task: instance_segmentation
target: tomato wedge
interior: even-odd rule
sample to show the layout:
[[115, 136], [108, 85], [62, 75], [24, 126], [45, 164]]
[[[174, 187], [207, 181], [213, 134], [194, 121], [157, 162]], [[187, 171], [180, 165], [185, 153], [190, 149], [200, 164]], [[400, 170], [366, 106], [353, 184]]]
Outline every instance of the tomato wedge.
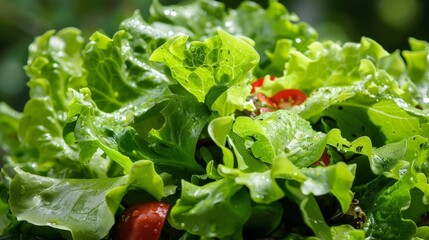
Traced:
[[264, 103], [272, 107], [277, 108], [278, 108], [277, 103], [270, 98], [266, 97], [264, 94], [260, 93], [259, 94], [258, 92], [257, 97], [259, 101]]
[[306, 99], [307, 98], [305, 93], [300, 90], [296, 89], [286, 89], [277, 93], [273, 96], [271, 98], [272, 101], [275, 102], [278, 108], [289, 108], [293, 106], [302, 104]]
[[[256, 111], [256, 115], [266, 112], [271, 112], [277, 109], [287, 109], [293, 106], [302, 104], [306, 100], [307, 96], [303, 91], [296, 89], [285, 89], [278, 92], [272, 97], [268, 97], [261, 93], [255, 94], [257, 100], [256, 103], [263, 103], [261, 104], [256, 104], [258, 111]], [[262, 86], [266, 77], [262, 77], [257, 80], [251, 84], [252, 87], [251, 91], [251, 95], [255, 93], [257, 88]], [[269, 76], [270, 81], [273, 81], [277, 78], [274, 76]]]
[[279, 109], [285, 109], [289, 108], [293, 106], [302, 104], [306, 99], [307, 98], [305, 93], [299, 90], [295, 89], [287, 89], [281, 91], [277, 93], [273, 96], [269, 98], [270, 97], [267, 97], [261, 93], [257, 94], [257, 96], [258, 100], [272, 107]]
[[[265, 79], [265, 77], [262, 77], [260, 78], [251, 84], [252, 88], [251, 90], [251, 94], [255, 93], [257, 87], [261, 87], [262, 86]], [[269, 79], [273, 81], [274, 80], [277, 78], [274, 76], [269, 76]]]
[[117, 228], [117, 240], [159, 240], [167, 215], [169, 208], [169, 203], [156, 202], [151, 202], [139, 203], [131, 206], [126, 209], [118, 223]]

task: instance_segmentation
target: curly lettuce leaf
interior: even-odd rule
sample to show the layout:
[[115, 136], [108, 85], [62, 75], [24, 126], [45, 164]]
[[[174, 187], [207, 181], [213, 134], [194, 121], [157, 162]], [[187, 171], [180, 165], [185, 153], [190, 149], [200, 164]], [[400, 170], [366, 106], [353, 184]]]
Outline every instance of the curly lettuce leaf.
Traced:
[[153, 159], [156, 163], [165, 165], [166, 169], [171, 168], [175, 165], [181, 167], [190, 172], [195, 173], [203, 172], [203, 168], [195, 161], [195, 154], [197, 143], [204, 128], [210, 119], [210, 113], [206, 106], [192, 98], [181, 96], [176, 96], [171, 98], [165, 108], [160, 111], [164, 117], [165, 121], [163, 125], [160, 129], [152, 129], [149, 133], [149, 139], [150, 147], [156, 154]]
[[413, 185], [409, 180], [408, 176], [402, 180], [387, 188], [368, 189], [367, 191], [372, 192], [376, 197], [370, 204], [369, 201], [365, 207], [368, 217], [368, 221], [365, 228], [366, 236], [370, 239], [411, 239], [416, 233], [417, 226], [412, 220], [402, 218], [402, 211], [408, 208], [411, 200], [410, 191]]
[[83, 60], [81, 54], [83, 39], [80, 35], [80, 31], [74, 28], [67, 28], [58, 32], [50, 31], [39, 37], [30, 45], [28, 63], [25, 69], [27, 74], [30, 78], [28, 85], [30, 89], [30, 99], [26, 104], [19, 123], [18, 135], [20, 140], [20, 146], [12, 155], [12, 160], [23, 169], [41, 175], [77, 177], [92, 176], [78, 160], [78, 155], [74, 148], [63, 139], [62, 131], [66, 123], [66, 116], [67, 106], [72, 97], [68, 93], [69, 88], [79, 87], [85, 84], [85, 70], [82, 66]]
[[305, 194], [313, 193], [316, 197], [330, 192], [337, 198], [340, 203], [342, 212], [346, 212], [352, 200], [354, 195], [351, 189], [355, 177], [356, 165], [347, 165], [340, 161], [339, 163], [325, 167], [310, 168], [302, 169], [301, 172], [309, 178], [305, 181], [304, 181], [301, 187], [301, 191]]
[[244, 139], [246, 148], [257, 158], [266, 163], [271, 163], [274, 158], [282, 154], [286, 155], [294, 164], [301, 167], [308, 166], [319, 159], [322, 154], [326, 144], [326, 135], [320, 132], [314, 131], [309, 123], [303, 119], [297, 114], [293, 112], [285, 110], [280, 110], [273, 112], [260, 115], [254, 119], [247, 117], [238, 117], [233, 126], [233, 131], [239, 136]]
[[170, 26], [180, 26], [187, 32], [184, 34], [189, 34], [193, 40], [199, 40], [204, 38], [207, 36], [213, 36], [217, 30], [219, 26], [224, 25], [224, 20], [226, 13], [224, 4], [220, 2], [204, 0], [190, 1], [175, 5], [162, 5], [159, 0], [154, 0], [150, 8], [150, 22], [153, 23], [159, 22], [166, 23]]
[[[39, 98], [48, 97], [52, 99], [53, 108], [58, 111], [66, 111], [69, 99], [68, 92], [68, 88], [78, 89], [80, 87], [85, 85], [85, 80], [86, 70], [83, 66], [83, 60], [81, 52], [84, 44], [84, 40], [79, 29], [73, 28], [66, 28], [57, 32], [51, 30], [36, 38], [34, 42], [29, 47], [29, 55], [27, 64], [24, 68], [27, 75], [30, 79], [28, 84], [30, 88], [30, 98]], [[47, 85], [40, 84], [40, 81], [47, 81]]]
[[[271, 96], [282, 89], [299, 89], [309, 94], [315, 90], [323, 87], [350, 86], [357, 82], [368, 81], [369, 75], [374, 75], [372, 81], [382, 83], [391, 87], [387, 90], [400, 92], [398, 86], [393, 85], [398, 83], [392, 78], [388, 83], [386, 79], [392, 77], [385, 72], [388, 71], [393, 72], [386, 59], [392, 62], [395, 60], [402, 61], [399, 55], [391, 55], [386, 51], [375, 41], [368, 38], [362, 38], [360, 43], [353, 43], [349, 42], [342, 45], [338, 43], [330, 41], [319, 42], [315, 41], [308, 46], [309, 51], [303, 52], [291, 49], [289, 53], [289, 59], [285, 66], [285, 72], [275, 81], [266, 81], [259, 90], [267, 96]], [[371, 70], [379, 73], [385, 75], [379, 76], [371, 72]], [[400, 69], [399, 72], [404, 72], [404, 69]]]
[[[122, 166], [127, 173], [131, 165], [131, 159], [151, 159], [159, 167], [165, 166], [164, 171], [170, 171], [176, 168], [193, 172], [203, 172], [202, 167], [194, 160], [196, 145], [203, 128], [208, 122], [210, 115], [204, 104], [198, 102], [193, 98], [183, 97], [159, 98], [148, 98], [146, 102], [139, 106], [139, 112], [147, 111], [140, 118], [135, 116], [134, 108], [125, 107], [111, 113], [107, 113], [100, 110], [92, 99], [91, 91], [87, 89], [81, 89], [80, 93], [74, 92], [75, 97], [71, 103], [68, 115], [69, 122], [73, 127], [71, 132], [67, 134], [71, 141], [75, 141], [86, 147], [81, 152], [81, 161], [90, 161], [97, 148], [101, 148], [110, 158]], [[159, 112], [163, 118], [160, 127], [159, 122], [146, 125], [147, 130], [139, 129], [144, 125], [149, 123], [144, 121], [145, 114], [152, 114], [158, 103], [166, 104]], [[124, 151], [127, 157], [116, 157], [119, 151]]]
[[86, 45], [83, 53], [84, 61], [84, 66], [88, 71], [87, 81], [88, 87], [92, 93], [92, 98], [100, 109], [105, 112], [111, 112], [119, 109], [127, 105], [137, 105], [143, 103], [152, 98], [159, 98], [170, 94], [168, 89], [169, 79], [149, 63], [147, 54], [142, 56], [137, 52], [133, 52], [134, 47], [132, 42], [133, 38], [139, 36], [132, 36], [124, 30], [120, 30], [114, 35], [112, 39], [98, 32], [94, 33], [90, 38], [91, 41]]
[[249, 152], [245, 146], [243, 138], [242, 138], [232, 131], [232, 127], [234, 123], [234, 118], [231, 116], [225, 116], [216, 118], [211, 121], [208, 126], [208, 131], [209, 135], [216, 145], [220, 147], [223, 155], [223, 164], [227, 167], [232, 168], [236, 166], [241, 171], [248, 172], [262, 172], [268, 170], [268, 166], [255, 157]]
[[183, 229], [190, 233], [198, 235], [202, 237], [211, 237], [224, 238], [236, 236], [234, 239], [241, 239], [241, 231], [244, 224], [251, 217], [251, 203], [247, 192], [243, 189], [242, 185], [237, 184], [231, 179], [224, 178], [217, 181], [209, 183], [203, 186], [197, 186], [182, 180], [182, 190], [180, 198], [172, 208], [169, 215], [169, 223], [174, 227], [178, 229]]
[[219, 173], [225, 177], [229, 178], [234, 180], [236, 184], [240, 184], [245, 186], [249, 189], [251, 198], [254, 202], [259, 203], [269, 204], [278, 200], [284, 197], [284, 193], [278, 185], [273, 177], [270, 170], [263, 172], [251, 172], [249, 173], [243, 172], [237, 169], [233, 169], [219, 164]]
[[272, 170], [272, 175], [274, 178], [278, 178], [296, 181], [300, 183], [300, 190], [303, 195], [310, 195], [319, 196], [330, 193], [336, 197], [340, 203], [342, 212], [346, 212], [354, 196], [351, 190], [355, 176], [356, 165], [348, 165], [343, 162], [340, 162], [336, 164], [325, 167], [305, 168], [299, 168], [292, 163], [289, 159], [283, 156], [281, 156], [274, 159]]
[[[85, 164], [93, 163], [96, 159], [94, 155], [99, 147], [110, 158], [122, 166], [125, 172], [131, 171], [132, 161], [127, 157], [117, 152], [117, 145], [114, 139], [116, 134], [123, 131], [128, 124], [132, 121], [134, 116], [132, 111], [127, 111], [111, 113], [106, 113], [98, 109], [95, 103], [91, 98], [91, 90], [84, 88], [79, 92], [73, 91], [74, 97], [70, 103], [68, 115], [68, 125], [64, 132], [65, 138], [68, 142], [77, 143], [81, 148], [79, 155], [79, 160]], [[101, 160], [110, 164], [108, 159]], [[105, 168], [104, 177], [108, 168]]]
[[36, 225], [48, 226], [59, 229], [69, 231], [74, 239], [100, 239], [106, 236], [113, 225], [115, 221], [115, 213], [120, 203], [122, 198], [130, 187], [137, 187], [149, 192], [155, 197], [159, 199], [164, 195], [163, 189], [164, 189], [162, 178], [156, 173], [152, 162], [143, 160], [135, 163], [132, 168], [129, 174], [121, 177], [113, 178], [79, 179], [60, 179], [44, 177], [32, 174], [16, 169], [17, 173], [11, 182], [9, 203], [12, 213], [16, 216], [19, 221], [27, 221]]
[[[299, 184], [295, 184], [298, 182], [292, 181], [286, 181], [287, 197], [297, 204], [299, 208], [303, 223], [314, 233], [314, 237], [309, 237], [308, 239], [328, 239], [332, 239], [332, 234], [330, 228], [326, 222], [316, 199], [314, 195], [307, 195], [303, 194], [300, 188]], [[293, 233], [288, 236], [295, 240], [299, 235]], [[298, 216], [290, 216], [292, 221], [296, 221]], [[307, 239], [301, 237], [300, 239]]]
[[365, 226], [366, 235], [373, 239], [410, 239], [417, 235], [417, 227], [428, 208], [429, 185], [426, 177], [427, 171], [426, 163], [428, 156], [428, 139], [420, 136], [416, 136], [394, 143], [389, 144], [374, 150], [373, 168], [377, 168], [378, 172], [384, 174], [367, 183], [353, 188], [361, 202], [361, 205], [368, 216], [368, 221]]
[[261, 57], [261, 60], [256, 70], [256, 76], [262, 76], [268, 74], [281, 75], [284, 65], [288, 58], [279, 58], [275, 51], [279, 42], [287, 41], [296, 49], [300, 51], [305, 51], [308, 44], [316, 40], [317, 36], [317, 32], [311, 26], [304, 22], [300, 21], [297, 15], [289, 13], [285, 6], [275, 0], [269, 1], [267, 9], [252, 1], [244, 1], [235, 9], [226, 9], [223, 3], [204, 0], [196, 0], [173, 6], [163, 5], [158, 1], [154, 1], [154, 3], [151, 7], [151, 14], [150, 23], [155, 24], [163, 23], [168, 24], [174, 28], [182, 27], [181, 31], [185, 34], [190, 36], [192, 40], [201, 40], [213, 35], [220, 29], [234, 35], [246, 37], [255, 44], [255, 48]]
[[255, 48], [261, 56], [261, 60], [255, 73], [258, 77], [266, 75], [282, 76], [285, 63], [290, 59], [278, 50], [287, 50], [291, 47], [298, 51], [306, 51], [308, 45], [317, 39], [318, 35], [315, 29], [305, 22], [301, 21], [297, 15], [289, 12], [284, 5], [274, 0], [270, 0], [266, 9], [261, 6], [250, 1], [245, 1], [240, 4], [238, 8], [230, 11], [225, 24], [228, 32], [245, 36], [255, 41]]
[[205, 102], [211, 109], [213, 103], [218, 99], [221, 94], [231, 87], [245, 81], [249, 76], [249, 71], [257, 64], [259, 57], [255, 50], [246, 42], [223, 31], [219, 30], [216, 35], [201, 42], [195, 41], [187, 44], [188, 36], [184, 35], [179, 35], [170, 39], [163, 45], [154, 51], [149, 60], [165, 63], [170, 68], [173, 78], [177, 80], [185, 89], [196, 97], [199, 102]]

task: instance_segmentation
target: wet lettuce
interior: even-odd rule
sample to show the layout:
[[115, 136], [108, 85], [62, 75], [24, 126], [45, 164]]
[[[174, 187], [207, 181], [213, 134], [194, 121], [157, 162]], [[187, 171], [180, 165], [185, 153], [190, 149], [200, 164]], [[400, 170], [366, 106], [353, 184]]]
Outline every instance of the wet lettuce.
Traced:
[[[0, 102], [0, 147], [4, 153], [0, 182], [0, 233], [9, 237], [57, 239], [108, 239], [113, 231], [116, 217], [132, 202], [153, 200], [166, 201], [172, 206], [163, 238], [168, 239], [240, 239], [257, 238], [300, 239], [426, 239], [429, 234], [427, 216], [429, 209], [429, 124], [427, 101], [429, 42], [410, 38], [410, 50], [389, 53], [374, 40], [363, 37], [360, 42], [318, 41], [316, 31], [276, 1], [271, 0], [266, 8], [247, 0], [234, 9], [227, 9], [220, 1], [196, 0], [184, 4], [164, 6], [158, 0], [152, 3], [150, 19], [143, 19], [138, 11], [120, 24], [118, 32], [111, 37], [97, 31], [86, 40], [76, 28], [48, 32], [36, 38], [29, 48], [29, 58], [25, 70], [29, 78], [30, 98], [21, 114]], [[255, 115], [257, 93], [271, 96], [282, 89], [302, 89], [308, 96], [303, 105]], [[251, 82], [266, 75], [277, 76], [275, 81], [267, 80], [251, 94]], [[326, 163], [319, 161], [326, 153], [330, 157]]]

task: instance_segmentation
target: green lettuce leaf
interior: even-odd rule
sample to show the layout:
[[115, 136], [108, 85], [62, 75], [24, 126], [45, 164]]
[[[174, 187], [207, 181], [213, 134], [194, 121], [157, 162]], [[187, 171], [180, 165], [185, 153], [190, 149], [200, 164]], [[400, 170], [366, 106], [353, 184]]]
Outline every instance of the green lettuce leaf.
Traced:
[[209, 135], [216, 145], [221, 148], [223, 156], [223, 163], [226, 167], [231, 168], [236, 167], [240, 170], [247, 172], [263, 172], [269, 169], [269, 167], [258, 159], [253, 156], [251, 152], [249, 152], [245, 146], [243, 137], [242, 138], [232, 131], [232, 127], [234, 123], [234, 118], [231, 116], [225, 116], [216, 118], [211, 121], [208, 126], [208, 131]]
[[367, 191], [372, 192], [376, 197], [371, 204], [367, 203], [365, 208], [368, 215], [368, 221], [366, 225], [366, 236], [373, 239], [409, 239], [416, 234], [417, 227], [413, 221], [409, 219], [402, 219], [402, 211], [408, 208], [411, 200], [410, 193], [413, 184], [409, 180], [409, 176], [406, 176], [404, 180], [397, 182], [388, 188], [368, 189]]
[[150, 20], [151, 23], [155, 23], [159, 22], [166, 23], [170, 26], [179, 26], [183, 28], [185, 34], [190, 35], [192, 40], [200, 40], [208, 36], [213, 36], [216, 32], [218, 27], [224, 25], [224, 20], [226, 13], [224, 4], [220, 2], [204, 0], [191, 1], [172, 6], [166, 5], [162, 5], [159, 0], [154, 0], [150, 10], [151, 15]]
[[336, 127], [340, 128], [342, 133], [347, 139], [352, 140], [360, 136], [367, 136], [371, 138], [374, 146], [381, 146], [387, 143], [395, 142], [412, 136], [418, 134], [426, 134], [426, 130], [427, 126], [426, 119], [417, 117], [409, 113], [399, 106], [392, 100], [380, 100], [376, 102], [370, 102], [364, 99], [354, 99], [332, 106], [323, 113], [324, 116], [335, 121]]
[[332, 239], [332, 235], [329, 227], [326, 223], [321, 212], [316, 200], [315, 200], [314, 196], [310, 195], [309, 195], [302, 200], [300, 204], [300, 208], [302, 212], [305, 223], [312, 229], [315, 235], [321, 239], [325, 239], [329, 240]]
[[236, 184], [240, 184], [244, 185], [249, 189], [251, 198], [254, 202], [259, 203], [269, 204], [280, 199], [284, 197], [284, 193], [278, 185], [272, 175], [270, 170], [263, 172], [256, 172], [246, 173], [239, 170], [226, 167], [222, 165], [219, 165], [219, 173], [227, 178], [230, 178], [234, 180]]
[[171, 168], [175, 165], [190, 172], [197, 173], [203, 172], [203, 168], [195, 161], [195, 154], [197, 143], [204, 128], [210, 119], [210, 113], [205, 105], [199, 102], [194, 98], [176, 96], [171, 98], [166, 106], [161, 112], [165, 120], [164, 125], [159, 129], [152, 129], [149, 133], [149, 137], [150, 147], [156, 154], [153, 159], [159, 165], [164, 164], [166, 169]]
[[83, 45], [83, 39], [80, 35], [80, 31], [74, 28], [67, 28], [58, 32], [50, 31], [35, 39], [29, 48], [29, 59], [25, 70], [30, 79], [28, 83], [30, 90], [30, 99], [26, 104], [19, 123], [18, 135], [20, 140], [20, 147], [13, 153], [12, 160], [23, 169], [43, 175], [76, 177], [77, 176], [91, 176], [84, 165], [78, 161], [78, 155], [74, 148], [65, 142], [61, 131], [67, 123], [65, 118], [67, 106], [72, 97], [68, 93], [68, 89], [84, 85], [86, 71], [82, 66], [81, 50]]
[[356, 229], [349, 225], [341, 225], [337, 226], [331, 227], [331, 231], [333, 239], [336, 240], [341, 240], [345, 239], [350, 240], [364, 240], [365, 238], [365, 234], [364, 230], [360, 229]]
[[412, 83], [409, 87], [413, 94], [414, 99], [417, 101], [420, 106], [426, 109], [428, 106], [428, 92], [429, 88], [428, 84], [429, 76], [429, 62], [428, 58], [429, 54], [429, 43], [426, 41], [420, 40], [413, 38], [409, 38], [410, 49], [402, 52], [406, 62], [407, 71], [407, 75]]
[[[284, 43], [291, 46], [298, 51], [303, 51], [307, 50], [307, 46], [314, 41], [315, 41], [318, 35], [314, 28], [313, 28], [306, 23], [301, 21], [297, 15], [289, 12], [284, 5], [274, 0], [270, 0], [266, 9], [253, 2], [247, 1], [242, 2], [237, 9], [231, 10], [225, 22], [226, 30], [231, 33], [245, 36], [251, 39], [255, 42], [255, 48], [261, 56], [261, 61], [255, 74], [260, 77], [266, 75], [282, 76], [284, 65], [289, 58], [279, 57], [283, 55], [275, 49], [280, 49], [284, 50]], [[280, 68], [275, 68], [276, 65]]]
[[220, 29], [237, 36], [241, 36], [255, 45], [255, 49], [262, 58], [255, 70], [255, 75], [260, 77], [269, 74], [277, 76], [281, 76], [283, 72], [285, 64], [289, 58], [285, 54], [277, 50], [292, 47], [299, 51], [303, 51], [307, 50], [307, 46], [317, 39], [317, 33], [311, 26], [304, 22], [300, 21], [296, 14], [289, 13], [285, 6], [274, 0], [268, 2], [268, 8], [264, 9], [261, 5], [251, 1], [244, 1], [235, 9], [226, 9], [223, 3], [205, 0], [189, 1], [175, 6], [163, 5], [158, 1], [154, 1], [154, 3], [151, 7], [151, 12], [150, 23], [155, 26], [164, 27], [167, 23], [169, 27], [169, 32], [178, 31], [188, 35], [193, 40], [201, 40], [214, 35]]
[[[99, 109], [105, 112], [111, 112], [119, 109], [128, 104], [138, 106], [148, 101], [148, 99], [158, 99], [170, 94], [168, 87], [171, 81], [149, 64], [147, 59], [148, 54], [141, 56], [138, 52], [134, 52], [133, 36], [129, 34], [123, 29], [114, 35], [112, 39], [98, 32], [94, 33], [90, 38], [91, 41], [87, 44], [83, 53], [84, 61], [84, 66], [88, 71], [87, 81], [88, 87], [92, 93], [92, 98], [97, 105]], [[145, 56], [146, 60], [143, 60]]]
[[132, 186], [140, 188], [149, 192], [155, 197], [159, 199], [164, 195], [162, 178], [154, 171], [153, 163], [149, 161], [139, 161], [134, 164], [129, 174], [121, 177], [113, 178], [79, 179], [59, 179], [44, 177], [32, 174], [16, 169], [17, 173], [11, 182], [9, 203], [12, 213], [21, 221], [27, 221], [36, 225], [49, 226], [59, 229], [69, 231], [74, 239], [100, 239], [106, 236], [113, 225], [115, 221], [115, 213], [121, 201], [127, 190]]
[[304, 181], [301, 187], [301, 191], [305, 194], [313, 193], [316, 197], [325, 194], [329, 192], [333, 194], [339, 201], [341, 206], [342, 212], [346, 212], [352, 200], [354, 195], [351, 189], [355, 175], [356, 165], [347, 165], [340, 161], [339, 163], [325, 167], [309, 168], [300, 170], [309, 178], [305, 181]]
[[196, 97], [200, 102], [204, 102], [211, 108], [213, 103], [217, 100], [222, 93], [232, 86], [240, 83], [249, 77], [249, 72], [256, 64], [259, 58], [255, 50], [246, 42], [223, 31], [219, 30], [215, 36], [207, 39], [203, 42], [192, 42], [187, 45], [188, 36], [184, 35], [179, 35], [169, 40], [159, 48], [154, 51], [149, 60], [165, 63], [170, 68], [173, 78], [177, 80], [185, 89]]
[[314, 131], [309, 123], [303, 119], [297, 114], [293, 112], [285, 110], [281, 110], [270, 113], [262, 114], [254, 119], [247, 117], [238, 117], [233, 126], [233, 131], [245, 141], [245, 145], [254, 156], [264, 162], [269, 163], [277, 156], [284, 154], [295, 164], [301, 167], [308, 166], [319, 159], [322, 154], [326, 144], [326, 135], [320, 132]]
[[21, 113], [16, 111], [6, 104], [7, 103], [0, 102], [0, 139], [3, 139], [0, 143], [0, 148], [6, 153], [10, 154], [18, 148], [19, 144], [18, 134], [19, 122], [22, 115]]
[[[317, 32], [276, 0], [269, 0], [266, 8], [252, 1], [244, 1], [236, 8], [226, 8], [223, 2], [195, 0], [166, 6], [155, 0], [150, 8], [151, 16], [145, 21], [138, 10], [120, 24], [119, 31], [111, 37], [96, 31], [86, 42], [79, 30], [72, 28], [47, 32], [30, 44], [28, 64], [24, 68], [29, 77], [30, 99], [21, 114], [0, 102], [0, 146], [4, 165], [0, 183], [0, 234], [12, 234], [16, 237], [94, 239], [108, 238], [121, 205], [151, 198], [168, 202], [172, 205], [166, 229], [172, 238], [191, 239], [236, 239], [259, 238], [304, 239], [426, 239], [429, 234], [426, 224], [429, 207], [429, 140], [428, 95], [429, 63], [428, 42], [410, 38], [410, 51], [389, 53], [373, 40], [364, 37], [358, 42], [317, 41]], [[303, 105], [247, 117], [259, 104], [255, 94], [250, 94], [252, 80], [276, 76], [276, 81], [265, 81], [255, 92], [271, 96], [283, 89], [300, 89], [308, 95]], [[327, 152], [330, 164], [318, 161]]]
[[208, 128], [208, 133], [211, 138], [218, 147], [220, 147], [223, 155], [223, 164], [228, 167], [232, 168], [235, 164], [235, 161], [233, 153], [229, 148], [225, 146], [234, 121], [234, 118], [230, 116], [226, 116], [222, 117], [216, 118], [209, 123]]
[[346, 212], [348, 209], [354, 195], [351, 190], [355, 176], [356, 164], [348, 165], [343, 162], [340, 162], [336, 164], [325, 167], [302, 168], [298, 168], [286, 157], [281, 156], [274, 159], [272, 170], [272, 175], [274, 178], [278, 178], [296, 181], [300, 183], [300, 190], [303, 195], [308, 195], [321, 196], [330, 193], [336, 197], [340, 204], [342, 212]]
[[[83, 61], [81, 53], [85, 39], [81, 35], [80, 29], [72, 28], [66, 28], [57, 32], [53, 31], [49, 31], [41, 36], [37, 37], [33, 43], [29, 47], [29, 53], [28, 62], [25, 68], [26, 74], [30, 79], [28, 84], [30, 88], [30, 98], [39, 98], [48, 97], [52, 99], [53, 108], [58, 111], [65, 111], [70, 98], [67, 94], [69, 88], [78, 88], [85, 85], [85, 81], [86, 69], [82, 67]], [[40, 83], [40, 81], [47, 81], [46, 85]]]
[[427, 212], [429, 200], [428, 196], [429, 188], [426, 176], [427, 170], [426, 163], [428, 156], [428, 139], [420, 136], [415, 136], [395, 143], [389, 144], [374, 150], [375, 159], [372, 164], [374, 168], [378, 168], [378, 172], [383, 172], [383, 175], [378, 177], [366, 184], [354, 188], [358, 198], [361, 199], [362, 206], [368, 216], [368, 221], [366, 225], [366, 234], [372, 238], [391, 239], [410, 239], [417, 234], [417, 224], [420, 224], [421, 218]]
[[[242, 187], [242, 185], [237, 184], [232, 180], [225, 178], [209, 183], [203, 186], [197, 186], [182, 180], [182, 190], [180, 199], [176, 203], [171, 210], [169, 216], [169, 223], [174, 227], [178, 229], [183, 229], [190, 233], [205, 237], [210, 237], [225, 238], [229, 236], [233, 236], [237, 233], [241, 234], [242, 227], [249, 218], [251, 214], [251, 208], [250, 199], [247, 193]], [[234, 239], [242, 239], [240, 237]]]

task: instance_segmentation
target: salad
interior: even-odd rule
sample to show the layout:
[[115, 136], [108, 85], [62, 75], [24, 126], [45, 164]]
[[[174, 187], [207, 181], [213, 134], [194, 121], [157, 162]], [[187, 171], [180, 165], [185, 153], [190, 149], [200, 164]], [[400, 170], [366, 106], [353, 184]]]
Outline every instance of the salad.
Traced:
[[152, 3], [150, 19], [144, 20], [138, 10], [120, 24], [118, 31], [111, 37], [97, 31], [87, 40], [76, 27], [49, 31], [36, 38], [29, 48], [28, 62], [24, 69], [29, 78], [30, 99], [21, 113], [0, 102], [0, 146], [4, 153], [0, 181], [0, 239], [187, 239], [429, 239], [429, 43], [410, 37], [410, 49], [389, 53], [374, 40], [364, 37], [358, 42], [319, 41], [316, 30], [274, 0], [265, 8], [251, 1], [244, 1], [236, 9], [227, 9], [222, 3], [208, 0], [196, 0], [180, 5], [163, 5], [157, 0]]

